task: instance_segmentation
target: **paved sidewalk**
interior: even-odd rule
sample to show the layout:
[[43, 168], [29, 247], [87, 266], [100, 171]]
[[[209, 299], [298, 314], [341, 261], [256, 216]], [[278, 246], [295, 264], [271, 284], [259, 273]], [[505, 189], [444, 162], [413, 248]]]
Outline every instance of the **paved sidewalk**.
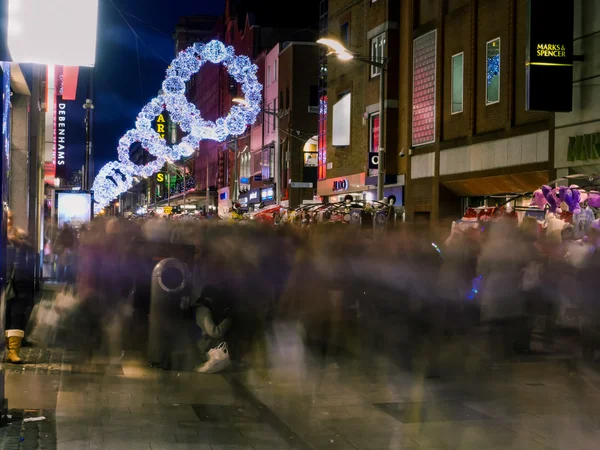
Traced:
[[[282, 328], [267, 340], [250, 367], [218, 375], [205, 375], [187, 372], [167, 372], [149, 368], [140, 354], [126, 353], [121, 360], [108, 362], [99, 358], [85, 365], [73, 353], [50, 350], [41, 353], [42, 370], [8, 370], [6, 385], [10, 408], [43, 409], [55, 413], [55, 421], [50, 417], [45, 426], [55, 430], [57, 450], [142, 449], [146, 450], [187, 449], [213, 450], [322, 449], [338, 450], [439, 449], [508, 449], [523, 450], [564, 449], [597, 450], [600, 446], [600, 393], [597, 372], [589, 369], [575, 374], [563, 360], [525, 360], [453, 379], [428, 379], [395, 366], [385, 357], [374, 355], [366, 361], [339, 359], [333, 363], [319, 364], [306, 352], [295, 334]], [[63, 356], [58, 370], [53, 367], [58, 354]], [[54, 450], [50, 442], [38, 447]]]

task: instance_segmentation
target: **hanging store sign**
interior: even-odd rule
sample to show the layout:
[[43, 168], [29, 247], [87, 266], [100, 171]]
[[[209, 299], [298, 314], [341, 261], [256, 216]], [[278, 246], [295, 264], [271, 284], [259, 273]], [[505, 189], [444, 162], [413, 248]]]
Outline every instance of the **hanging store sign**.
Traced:
[[369, 168], [370, 170], [374, 170], [378, 169], [379, 163], [379, 156], [378, 152], [370, 152], [369, 155]]
[[531, 110], [557, 112], [570, 112], [572, 108], [574, 5], [574, 0], [527, 0], [526, 81], [526, 109]]
[[273, 187], [269, 187], [271, 188], [261, 189], [261, 201], [270, 201], [274, 199], [274, 191]]
[[349, 183], [347, 179], [343, 179], [339, 180], [333, 181], [333, 192], [346, 191], [349, 187]]
[[248, 194], [248, 202], [251, 203], [259, 203], [260, 201], [260, 189], [253, 189], [255, 190], [251, 190]]
[[55, 113], [55, 128], [54, 132], [55, 136], [54, 140], [55, 146], [56, 176], [58, 178], [67, 179], [67, 139], [68, 135], [67, 118], [68, 102], [63, 98], [64, 88], [64, 77], [62, 72], [62, 68], [58, 67], [56, 69], [57, 74], [56, 79], [57, 85], [55, 90], [56, 94]]
[[168, 122], [169, 118], [167, 112], [163, 112], [158, 116], [154, 122], [153, 126], [156, 131], [160, 136], [162, 139], [166, 139], [167, 132], [168, 128]]

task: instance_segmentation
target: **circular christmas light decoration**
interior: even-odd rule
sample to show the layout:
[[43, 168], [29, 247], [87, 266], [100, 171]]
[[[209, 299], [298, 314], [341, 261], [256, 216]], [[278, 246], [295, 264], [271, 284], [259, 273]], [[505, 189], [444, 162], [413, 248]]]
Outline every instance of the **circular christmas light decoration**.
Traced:
[[[120, 139], [118, 147], [118, 161], [109, 163], [100, 170], [93, 187], [96, 202], [95, 209], [97, 213], [119, 195], [131, 188], [134, 176], [150, 176], [160, 170], [167, 160], [174, 161], [193, 154], [200, 141], [206, 139], [222, 141], [229, 136], [238, 136], [244, 133], [247, 126], [254, 123], [261, 109], [262, 87], [256, 76], [257, 68], [246, 55], [236, 56], [233, 47], [225, 46], [222, 42], [214, 40], [205, 44], [197, 43], [178, 54], [166, 71], [166, 78], [162, 85], [162, 94], [153, 99], [143, 107], [136, 120], [135, 128], [129, 131]], [[228, 115], [213, 122], [203, 119], [199, 110], [185, 98], [186, 82], [197, 73], [205, 62], [225, 65], [230, 76], [240, 84], [245, 97], [245, 104], [232, 106]], [[163, 111], [167, 111], [172, 121], [177, 124], [186, 135], [180, 143], [170, 146], [152, 127], [152, 123]], [[138, 141], [144, 149], [157, 158], [146, 165], [136, 165], [130, 159], [130, 146]]]

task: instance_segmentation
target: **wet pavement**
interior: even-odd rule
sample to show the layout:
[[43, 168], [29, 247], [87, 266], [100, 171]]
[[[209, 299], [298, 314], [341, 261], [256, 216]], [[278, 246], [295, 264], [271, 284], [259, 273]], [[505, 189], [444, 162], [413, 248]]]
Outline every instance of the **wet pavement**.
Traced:
[[[57, 350], [26, 350], [28, 356], [40, 355], [38, 368], [7, 366], [6, 390], [10, 408], [46, 410], [49, 418], [36, 428], [20, 430], [18, 423], [2, 429], [3, 449], [39, 448], [65, 450], [126, 449], [130, 450], [197, 449], [203, 450], [324, 449], [336, 450], [433, 449], [600, 449], [600, 378], [597, 368], [579, 367], [563, 359], [537, 356], [448, 377], [428, 378], [394, 364], [388, 356], [372, 352], [360, 360], [344, 356], [321, 364], [306, 352], [292, 333], [280, 332], [278, 336], [271, 336], [262, 348], [262, 356], [251, 364], [223, 374], [206, 375], [189, 372], [170, 372], [149, 368], [140, 353], [127, 352], [117, 361], [98, 358], [87, 362], [75, 353]], [[16, 442], [15, 429], [28, 440]], [[44, 432], [44, 442], [37, 438]]]

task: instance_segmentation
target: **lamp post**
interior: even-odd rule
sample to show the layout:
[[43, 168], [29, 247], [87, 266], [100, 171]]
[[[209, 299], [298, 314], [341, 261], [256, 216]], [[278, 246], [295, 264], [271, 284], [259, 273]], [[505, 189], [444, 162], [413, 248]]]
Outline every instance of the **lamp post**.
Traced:
[[[275, 195], [275, 201], [276, 205], [279, 205], [281, 201], [281, 153], [280, 149], [279, 126], [279, 113], [275, 110], [269, 110], [262, 108], [263, 113], [273, 116], [275, 121], [275, 159], [274, 166]], [[236, 103], [246, 105], [248, 104], [246, 100], [241, 98], [234, 98], [232, 101]], [[237, 166], [237, 139], [236, 141], [236, 168]]]
[[91, 150], [90, 127], [90, 120], [91, 112], [95, 107], [90, 99], [88, 97], [82, 107], [86, 110], [85, 124], [86, 132], [86, 141], [85, 164], [85, 172], [82, 176], [82, 190], [89, 190], [90, 166]]
[[385, 119], [384, 121], [385, 107], [384, 101], [385, 87], [385, 75], [389, 58], [385, 57], [378, 59], [363, 57], [347, 49], [339, 42], [333, 39], [327, 38], [322, 38], [316, 42], [327, 47], [331, 50], [328, 55], [333, 55], [342, 61], [357, 60], [363, 62], [380, 69], [379, 80], [379, 137], [378, 160], [377, 200], [381, 201], [384, 197], [385, 173], [385, 156], [384, 133]]

